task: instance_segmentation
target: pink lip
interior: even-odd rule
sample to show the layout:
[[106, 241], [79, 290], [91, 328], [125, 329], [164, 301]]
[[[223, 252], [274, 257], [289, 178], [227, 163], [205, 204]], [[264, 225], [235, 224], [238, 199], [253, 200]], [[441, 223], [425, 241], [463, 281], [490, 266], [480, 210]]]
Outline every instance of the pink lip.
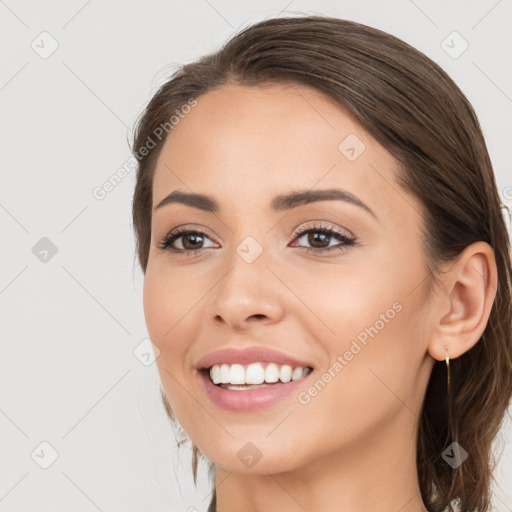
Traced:
[[198, 376], [208, 397], [218, 406], [226, 410], [240, 412], [248, 412], [269, 406], [283, 399], [299, 389], [314, 372], [304, 378], [286, 383], [278, 382], [265, 387], [247, 390], [231, 390], [222, 388], [212, 382], [208, 375], [208, 368], [218, 364], [240, 364], [244, 365], [256, 362], [268, 363], [273, 362], [280, 365], [289, 364], [292, 368], [301, 367], [314, 367], [311, 363], [295, 358], [271, 348], [265, 347], [250, 347], [242, 349], [227, 348], [216, 351], [201, 358], [195, 365]]
[[231, 390], [222, 388], [212, 382], [208, 376], [208, 370], [196, 370], [198, 376], [208, 396], [214, 404], [225, 410], [236, 412], [251, 412], [272, 405], [299, 390], [299, 387], [304, 385], [315, 372], [312, 372], [304, 378], [286, 383], [279, 383], [271, 384], [266, 387], [247, 390]]
[[292, 368], [301, 367], [313, 367], [312, 364], [295, 358], [283, 353], [267, 347], [250, 347], [242, 349], [225, 348], [206, 355], [199, 360], [195, 366], [198, 369], [210, 368], [215, 365], [226, 363], [227, 364], [248, 364], [256, 362], [272, 362], [283, 365], [288, 363]]

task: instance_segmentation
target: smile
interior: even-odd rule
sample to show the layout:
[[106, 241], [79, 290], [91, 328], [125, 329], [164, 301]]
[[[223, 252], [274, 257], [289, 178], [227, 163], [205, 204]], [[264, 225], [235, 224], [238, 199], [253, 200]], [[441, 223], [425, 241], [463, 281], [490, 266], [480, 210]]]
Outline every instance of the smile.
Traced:
[[210, 368], [209, 373], [210, 378], [214, 384], [226, 389], [235, 390], [244, 390], [253, 389], [276, 383], [287, 383], [291, 381], [299, 380], [308, 375], [313, 369], [309, 367], [293, 367], [287, 364], [279, 365], [275, 363], [265, 363], [258, 362], [247, 365], [235, 364], [227, 364], [215, 365]]
[[[253, 363], [246, 368], [242, 365], [235, 364], [231, 365], [216, 365], [217, 369], [212, 368], [199, 370], [197, 374], [207, 397], [214, 404], [222, 409], [233, 412], [253, 412], [272, 405], [294, 394], [299, 393], [314, 372], [311, 367], [298, 367], [293, 369], [286, 365], [280, 367], [273, 363], [269, 363], [264, 370], [264, 379], [261, 383], [255, 384], [246, 383], [250, 381], [261, 380], [263, 367], [262, 363]], [[269, 379], [274, 382], [267, 382], [267, 370], [269, 374]], [[286, 382], [281, 381], [282, 374]], [[218, 381], [216, 384], [211, 375]], [[243, 376], [245, 382], [241, 384]], [[278, 373], [279, 378], [275, 379]]]

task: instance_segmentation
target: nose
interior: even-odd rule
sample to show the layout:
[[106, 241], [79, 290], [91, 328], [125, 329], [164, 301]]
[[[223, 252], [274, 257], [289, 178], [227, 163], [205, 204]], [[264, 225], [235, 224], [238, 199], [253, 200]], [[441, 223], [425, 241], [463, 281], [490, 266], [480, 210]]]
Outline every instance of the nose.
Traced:
[[214, 290], [210, 305], [210, 316], [217, 325], [231, 328], [236, 331], [240, 331], [256, 325], [269, 325], [279, 322], [285, 314], [286, 288], [267, 267], [268, 261], [263, 252], [255, 261], [249, 263], [235, 253], [231, 259], [229, 269], [220, 280]]

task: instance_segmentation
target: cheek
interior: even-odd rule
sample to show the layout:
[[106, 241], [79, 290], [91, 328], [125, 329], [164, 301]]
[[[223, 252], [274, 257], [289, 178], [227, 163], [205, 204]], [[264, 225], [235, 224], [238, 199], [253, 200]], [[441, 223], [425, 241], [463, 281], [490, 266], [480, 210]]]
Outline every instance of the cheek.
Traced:
[[193, 306], [197, 304], [202, 293], [198, 287], [190, 286], [191, 280], [181, 273], [162, 266], [148, 265], [144, 282], [143, 298], [145, 319], [149, 335], [152, 341], [160, 350], [159, 356], [156, 360], [157, 367], [166, 396], [175, 417], [181, 422], [185, 419], [185, 424], [190, 428], [187, 422], [188, 418], [195, 418], [194, 412], [191, 408], [190, 398], [186, 390], [188, 386], [187, 379], [191, 377], [186, 373], [189, 369], [185, 364], [191, 343], [197, 336], [198, 322], [194, 315]]
[[[330, 407], [334, 424], [344, 423], [349, 432], [356, 436], [373, 426], [386, 424], [405, 407], [415, 411], [418, 404], [418, 394], [421, 387], [421, 366], [425, 352], [420, 333], [416, 332], [414, 319], [419, 316], [416, 302], [405, 294], [401, 294], [397, 293], [382, 300], [365, 303], [367, 307], [359, 312], [353, 311], [359, 322], [351, 322], [338, 343], [330, 345], [331, 360], [341, 362], [329, 388], [321, 399], [322, 403], [317, 404], [320, 409], [328, 408], [330, 404], [336, 403], [336, 407]], [[338, 326], [341, 332], [344, 324], [341, 320]], [[372, 418], [366, 424], [363, 418]]]
[[327, 390], [326, 406], [332, 400], [347, 404], [341, 411], [351, 410], [361, 398], [376, 404], [388, 403], [387, 398], [394, 400], [391, 390], [407, 388], [407, 381], [412, 381], [423, 356], [421, 352], [422, 340], [416, 329], [419, 325], [416, 321], [422, 306], [419, 286], [413, 293], [416, 283], [421, 282], [421, 269], [411, 265], [407, 268], [405, 263], [381, 259], [363, 267], [355, 264], [345, 269], [325, 269], [315, 274], [315, 279], [309, 281], [300, 292], [304, 294], [307, 286], [307, 303], [314, 315], [306, 315], [303, 327], [308, 331], [316, 334], [327, 355], [327, 368], [322, 369]]
[[[396, 312], [392, 305], [403, 301], [406, 293], [408, 276], [399, 270], [390, 270], [390, 265], [376, 255], [372, 260], [368, 258], [364, 260], [356, 256], [349, 256], [340, 264], [316, 264], [314, 272], [306, 266], [295, 273], [284, 275], [286, 281], [300, 300], [297, 304], [297, 308], [302, 308], [301, 301], [309, 308], [308, 314], [302, 317], [310, 324], [308, 330], [316, 335], [319, 340], [325, 339], [336, 348], [336, 343], [340, 343], [342, 347], [346, 340], [354, 336], [379, 320], [380, 316], [390, 309], [389, 316], [393, 318]], [[303, 276], [309, 276], [306, 280]], [[316, 322], [317, 328], [313, 328]]]
[[[329, 366], [320, 370], [314, 381], [297, 398], [296, 418], [300, 418], [296, 425], [304, 439], [316, 439], [320, 429], [322, 439], [333, 439], [332, 443], [325, 443], [327, 452], [335, 446], [342, 446], [349, 442], [364, 442], [372, 433], [384, 430], [397, 418], [404, 415], [404, 407], [413, 411], [417, 408], [418, 370], [421, 358], [415, 360], [413, 344], [415, 340], [408, 339], [411, 307], [403, 301], [392, 303], [389, 309], [385, 300], [380, 307], [377, 303], [365, 310], [353, 311], [359, 320], [347, 322], [340, 318], [337, 324], [332, 324], [339, 336], [324, 347], [329, 351]], [[405, 411], [405, 421], [414, 421], [415, 416]], [[317, 418], [317, 422], [310, 422], [306, 418]], [[286, 444], [284, 436], [279, 441]]]
[[168, 357], [169, 353], [180, 353], [186, 349], [191, 336], [190, 332], [197, 323], [192, 322], [194, 316], [193, 307], [197, 305], [203, 293], [199, 286], [193, 286], [194, 279], [181, 272], [166, 268], [148, 265], [144, 282], [144, 289], [143, 296], [145, 320], [151, 339], [159, 348], [164, 360], [177, 361], [178, 359]]

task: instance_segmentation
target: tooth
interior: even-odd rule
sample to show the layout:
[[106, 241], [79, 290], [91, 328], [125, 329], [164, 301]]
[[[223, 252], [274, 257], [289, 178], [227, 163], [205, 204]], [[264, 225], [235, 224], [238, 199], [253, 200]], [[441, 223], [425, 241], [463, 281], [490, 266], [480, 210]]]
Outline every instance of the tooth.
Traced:
[[229, 382], [236, 385], [239, 384], [245, 384], [245, 371], [243, 366], [239, 364], [232, 364], [230, 370], [230, 377]]
[[230, 381], [230, 366], [227, 364], [222, 364], [220, 368], [221, 370], [221, 383], [224, 384], [228, 384]]
[[254, 363], [249, 365], [246, 371], [245, 380], [245, 384], [255, 384], [253, 385], [262, 384], [265, 380], [265, 371], [260, 363]]
[[214, 365], [210, 370], [210, 376], [214, 384], [218, 384], [221, 383], [221, 370], [220, 366], [216, 365]]
[[268, 386], [266, 384], [262, 384], [260, 385], [228, 385], [227, 384], [226, 389], [231, 390], [238, 390], [245, 391], [249, 389], [255, 389], [264, 387]]
[[292, 380], [298, 380], [302, 378], [304, 376], [302, 367], [298, 367], [294, 369], [292, 375]]
[[286, 383], [290, 381], [292, 377], [292, 367], [289, 365], [283, 365], [280, 370], [279, 373], [279, 378], [281, 382]]
[[265, 370], [265, 382], [269, 383], [273, 383], [278, 381], [279, 379], [279, 370], [278, 366], [274, 363], [269, 363]]
[[306, 377], [310, 372], [308, 367], [300, 367], [294, 368], [289, 365], [279, 365], [275, 363], [270, 363], [264, 368], [262, 363], [258, 362], [249, 364], [246, 370], [242, 364], [231, 364], [213, 365], [210, 369], [209, 374], [211, 379], [214, 384], [231, 384], [235, 386], [257, 386], [266, 383], [275, 383], [279, 381], [285, 383]]

